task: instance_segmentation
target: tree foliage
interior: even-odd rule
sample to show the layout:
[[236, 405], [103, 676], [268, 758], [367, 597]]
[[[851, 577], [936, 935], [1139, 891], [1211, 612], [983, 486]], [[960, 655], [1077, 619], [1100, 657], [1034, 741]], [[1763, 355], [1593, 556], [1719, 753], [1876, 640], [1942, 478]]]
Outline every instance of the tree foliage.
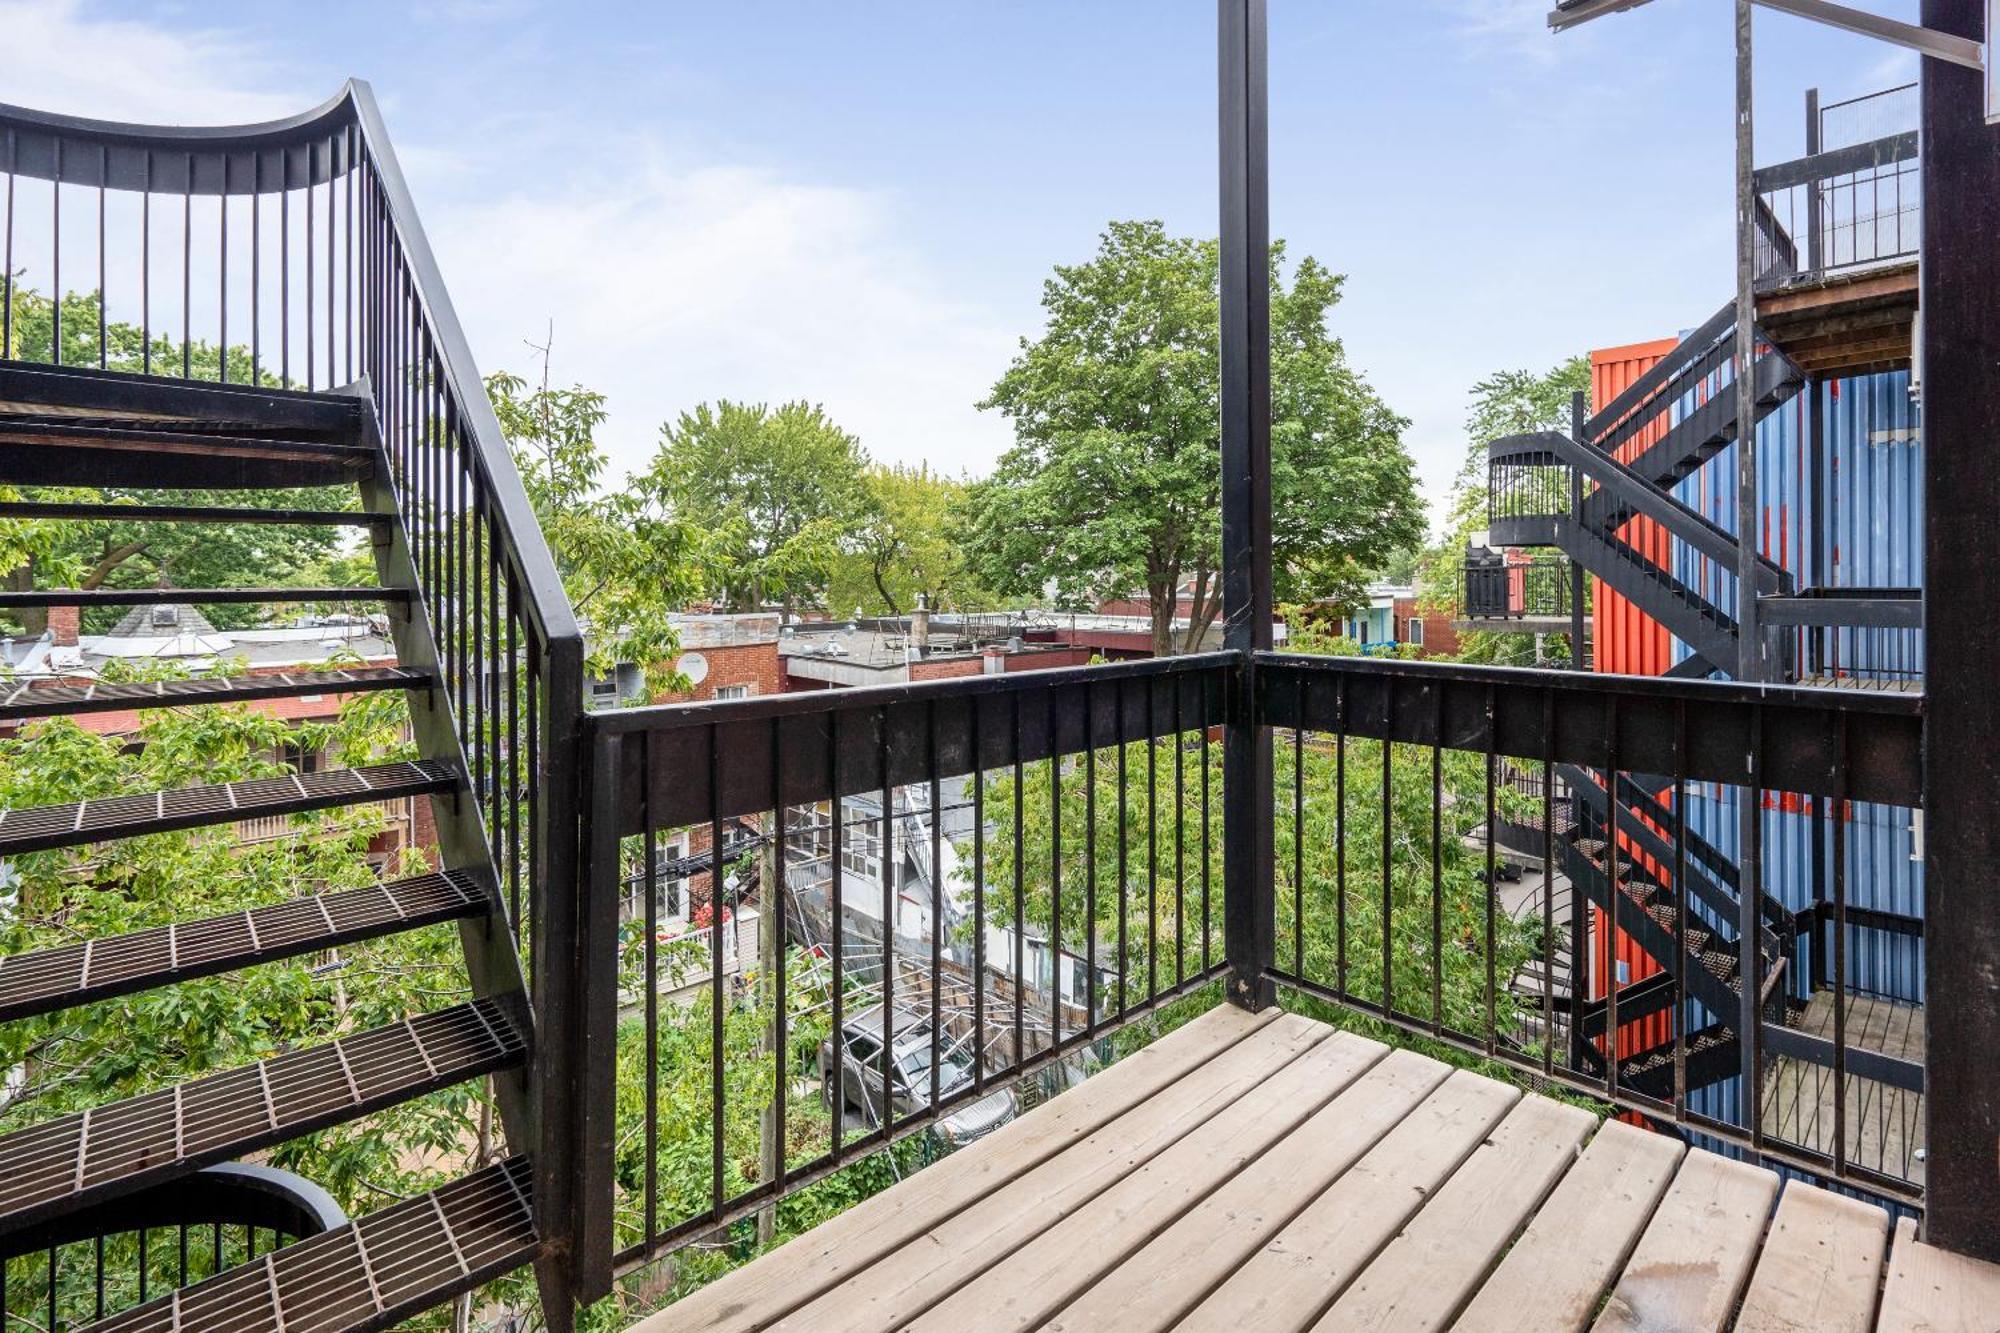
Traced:
[[615, 492], [603, 488], [608, 457], [595, 438], [607, 415], [604, 396], [581, 386], [530, 388], [521, 377], [502, 372], [489, 376], [485, 385], [534, 511], [576, 613], [588, 630], [591, 671], [606, 676], [621, 662], [637, 663], [647, 671], [649, 694], [675, 687], [679, 637], [671, 617], [698, 585], [693, 561], [697, 544], [687, 525], [661, 505], [657, 495], [630, 483]]
[[831, 566], [827, 597], [828, 609], [839, 615], [857, 606], [866, 614], [901, 616], [913, 610], [920, 594], [934, 610], [974, 611], [989, 607], [989, 597], [970, 569], [950, 529], [951, 514], [963, 502], [966, 484], [931, 472], [927, 466], [877, 465], [863, 471], [861, 502], [852, 525]]
[[[1220, 609], [1219, 243], [1171, 236], [1157, 221], [1112, 223], [1090, 261], [1058, 268], [1042, 293], [1047, 327], [1022, 349], [981, 406], [1007, 414], [1017, 437], [991, 477], [970, 488], [960, 530], [975, 570], [1001, 592], [1037, 597], [1048, 584], [1070, 605], [1143, 589], [1152, 604], [1155, 649], [1163, 654], [1196, 646]], [[1282, 242], [1272, 247], [1272, 410], [1274, 573], [1284, 600], [1350, 599], [1359, 593], [1365, 571], [1422, 534], [1422, 513], [1400, 419], [1352, 368], [1326, 324], [1344, 281], [1310, 256], [1298, 262], [1287, 284]], [[1180, 635], [1171, 632], [1176, 596], [1186, 579], [1192, 596], [1191, 624]]]
[[632, 480], [647, 500], [700, 534], [700, 562], [704, 591], [728, 611], [753, 610], [767, 603], [779, 603], [787, 619], [823, 594], [843, 543], [855, 529], [868, 501], [862, 473], [867, 459], [858, 441], [831, 421], [818, 406], [796, 401], [776, 408], [720, 400], [713, 406], [703, 404], [661, 428], [661, 444], [648, 470]]

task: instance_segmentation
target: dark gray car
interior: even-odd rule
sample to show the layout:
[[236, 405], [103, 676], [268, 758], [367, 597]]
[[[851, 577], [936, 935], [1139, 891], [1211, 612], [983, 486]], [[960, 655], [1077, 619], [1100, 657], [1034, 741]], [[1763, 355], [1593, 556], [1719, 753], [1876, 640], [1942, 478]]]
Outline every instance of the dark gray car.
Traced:
[[[900, 1005], [895, 1007], [891, 1033], [890, 1086], [886, 1106], [883, 1091], [883, 1007], [878, 1002], [844, 1019], [845, 1061], [837, 1075], [833, 1038], [822, 1041], [818, 1056], [824, 1104], [843, 1115], [857, 1113], [866, 1128], [878, 1127], [886, 1118], [901, 1119], [928, 1105], [931, 1075], [931, 1025], [927, 1013]], [[1009, 1122], [1016, 1112], [1012, 1091], [999, 1090], [942, 1119], [936, 1127], [941, 1138], [954, 1147], [964, 1146]], [[947, 1042], [941, 1043], [937, 1095], [945, 1100], [972, 1083], [971, 1056]], [[842, 1085], [836, 1098], [836, 1081]]]

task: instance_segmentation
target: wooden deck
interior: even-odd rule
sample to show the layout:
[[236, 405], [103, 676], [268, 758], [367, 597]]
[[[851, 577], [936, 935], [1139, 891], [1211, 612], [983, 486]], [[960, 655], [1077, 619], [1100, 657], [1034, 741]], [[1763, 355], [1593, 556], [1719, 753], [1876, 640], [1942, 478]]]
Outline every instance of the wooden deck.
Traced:
[[[1844, 1098], [1848, 1161], [1920, 1185], [1924, 1180], [1924, 1164], [1918, 1154], [1923, 1144], [1924, 1095], [1850, 1074], [1845, 1079]], [[1835, 1146], [1836, 1120], [1833, 1070], [1827, 1066], [1787, 1056], [1770, 1060], [1765, 1073], [1763, 1109], [1765, 1132], [1782, 1140], [1831, 1155]], [[1850, 1048], [1882, 1053], [1922, 1064], [1925, 1059], [1925, 1013], [1923, 1008], [1873, 996], [1849, 994], [1844, 1034]], [[1796, 1027], [1830, 1041], [1834, 1038], [1834, 996], [1830, 990], [1815, 993]]]
[[1289, 1015], [1217, 1009], [992, 1135], [639, 1324], [644, 1333], [747, 1330], [1120, 1330], [1466, 1329], [1471, 1330], [1991, 1330], [2000, 1316], [2000, 1270], [1919, 1245], [1907, 1224], [1893, 1238], [1883, 1210], [1793, 1182], [1781, 1192], [1777, 1176], [1431, 1060]]

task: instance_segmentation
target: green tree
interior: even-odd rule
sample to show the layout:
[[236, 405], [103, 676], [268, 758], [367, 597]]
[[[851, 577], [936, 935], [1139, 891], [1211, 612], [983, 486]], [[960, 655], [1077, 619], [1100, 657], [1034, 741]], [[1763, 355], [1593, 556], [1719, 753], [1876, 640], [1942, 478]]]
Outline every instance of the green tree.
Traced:
[[522, 378], [502, 372], [488, 377], [486, 387], [538, 521], [575, 611], [589, 633], [591, 671], [606, 675], [621, 661], [645, 667], [650, 693], [675, 688], [679, 637], [671, 616], [698, 587], [694, 563], [695, 545], [687, 526], [660, 504], [657, 494], [628, 482], [619, 491], [607, 493], [603, 485], [608, 459], [595, 436], [607, 416], [604, 396], [579, 386], [530, 388]]
[[[1473, 536], [1488, 529], [1489, 478], [1487, 445], [1498, 438], [1544, 430], [1571, 431], [1572, 395], [1590, 390], [1589, 357], [1578, 355], [1539, 373], [1523, 369], [1497, 372], [1477, 382], [1472, 388], [1466, 427], [1466, 452], [1452, 489], [1442, 539], [1425, 550], [1418, 569], [1419, 597], [1428, 608], [1455, 608], [1460, 597], [1464, 552]], [[1461, 660], [1530, 666], [1536, 661], [1533, 635], [1477, 631], [1461, 635]], [[1563, 653], [1573, 651], [1564, 635], [1557, 641]]]
[[647, 500], [700, 534], [700, 562], [707, 592], [732, 612], [776, 602], [789, 621], [800, 607], [822, 598], [842, 545], [854, 533], [866, 506], [863, 474], [868, 458], [856, 439], [833, 423], [818, 406], [795, 401], [776, 408], [723, 401], [702, 405], [662, 428], [662, 443], [648, 471], [632, 480]]
[[832, 565], [826, 601], [837, 614], [857, 605], [866, 613], [900, 616], [914, 609], [919, 594], [936, 610], [976, 610], [990, 601], [968, 567], [950, 529], [952, 514], [965, 498], [965, 483], [932, 473], [927, 467], [871, 465], [863, 474], [860, 513]]
[[[973, 567], [1001, 593], [1039, 597], [1050, 583], [1068, 604], [1143, 590], [1152, 603], [1154, 650], [1163, 655], [1197, 646], [1220, 610], [1219, 243], [1169, 236], [1158, 222], [1112, 223], [1089, 262], [1058, 267], [1043, 291], [1047, 328], [1021, 350], [982, 405], [1011, 417], [1017, 438], [992, 477], [970, 488], [961, 530]], [[1274, 571], [1282, 600], [1351, 599], [1359, 595], [1366, 571], [1423, 535], [1422, 510], [1402, 432], [1406, 425], [1347, 363], [1343, 347], [1326, 326], [1345, 280], [1308, 256], [1285, 282], [1283, 244], [1272, 247], [1272, 408]], [[1174, 634], [1175, 598], [1185, 579], [1192, 590], [1191, 624]]]

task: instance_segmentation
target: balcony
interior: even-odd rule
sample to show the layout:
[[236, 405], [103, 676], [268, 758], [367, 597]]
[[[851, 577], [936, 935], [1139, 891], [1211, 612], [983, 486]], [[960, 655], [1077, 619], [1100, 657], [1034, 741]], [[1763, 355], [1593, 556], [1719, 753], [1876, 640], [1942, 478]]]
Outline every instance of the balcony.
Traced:
[[1462, 569], [1457, 629], [1509, 633], [1568, 634], [1573, 631], [1572, 611], [1574, 604], [1571, 561], [1559, 555], [1534, 555], [1475, 548], [1468, 550]]

